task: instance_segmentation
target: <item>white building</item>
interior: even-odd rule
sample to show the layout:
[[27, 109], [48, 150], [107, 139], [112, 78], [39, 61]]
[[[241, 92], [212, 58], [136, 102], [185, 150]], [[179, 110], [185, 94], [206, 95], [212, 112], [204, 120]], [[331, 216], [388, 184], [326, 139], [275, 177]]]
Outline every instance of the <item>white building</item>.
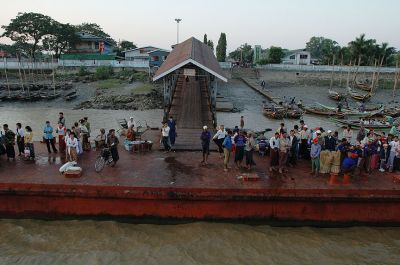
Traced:
[[129, 61], [142, 62], [148, 62], [150, 66], [160, 66], [166, 59], [170, 52], [166, 50], [151, 46], [145, 46], [147, 47], [142, 47], [128, 50], [124, 51], [125, 56], [125, 60]]
[[286, 55], [282, 60], [282, 64], [305, 65], [310, 65], [311, 63], [311, 56], [310, 52], [303, 50], [295, 50], [293, 51], [289, 51]]

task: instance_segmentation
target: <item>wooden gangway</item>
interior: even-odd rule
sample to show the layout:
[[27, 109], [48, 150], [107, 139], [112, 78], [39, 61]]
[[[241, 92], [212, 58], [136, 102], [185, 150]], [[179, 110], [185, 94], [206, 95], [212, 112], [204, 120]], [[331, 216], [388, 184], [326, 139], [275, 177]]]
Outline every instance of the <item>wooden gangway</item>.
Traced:
[[177, 132], [178, 136], [174, 147], [175, 150], [201, 150], [201, 144], [200, 137], [202, 130], [202, 128], [205, 124], [213, 134], [214, 130], [213, 119], [210, 103], [210, 99], [207, 86], [207, 82], [202, 78], [197, 79], [191, 76], [186, 82], [183, 77], [178, 79], [172, 103], [169, 112], [169, 116], [173, 116], [177, 123]]

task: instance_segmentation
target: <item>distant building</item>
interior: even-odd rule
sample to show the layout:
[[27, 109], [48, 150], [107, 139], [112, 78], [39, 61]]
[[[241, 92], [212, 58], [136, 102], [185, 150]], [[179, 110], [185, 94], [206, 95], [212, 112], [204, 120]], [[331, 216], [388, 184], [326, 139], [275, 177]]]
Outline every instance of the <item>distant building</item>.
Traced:
[[143, 47], [127, 50], [123, 52], [125, 56], [125, 60], [129, 61], [144, 62], [148, 62], [150, 67], [151, 66], [160, 66], [166, 59], [170, 52], [166, 50], [159, 48], [151, 46], [147, 46]]
[[92, 34], [84, 32], [80, 32], [78, 33], [77, 33], [80, 39], [80, 41], [76, 44], [74, 48], [69, 51], [70, 54], [109, 54], [113, 53], [113, 50], [115, 46], [115, 44], [112, 40], [96, 36]]
[[306, 51], [301, 49], [302, 50], [296, 50], [287, 52], [285, 56], [282, 60], [282, 64], [304, 65], [310, 65], [311, 63], [311, 56], [310, 52]]

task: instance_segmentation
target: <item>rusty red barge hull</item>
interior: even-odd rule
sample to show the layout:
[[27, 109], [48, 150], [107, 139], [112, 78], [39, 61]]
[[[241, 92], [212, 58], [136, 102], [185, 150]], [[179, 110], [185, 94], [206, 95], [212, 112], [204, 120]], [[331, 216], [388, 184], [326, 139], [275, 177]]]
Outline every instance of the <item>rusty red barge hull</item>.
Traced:
[[[257, 168], [251, 173], [232, 169], [227, 173], [222, 170], [222, 161], [217, 154], [211, 154], [210, 165], [204, 167], [199, 164], [201, 153], [197, 152], [164, 153], [156, 152], [141, 154], [133, 154], [120, 150], [121, 159], [115, 168], [106, 168], [99, 174], [94, 172], [93, 166], [97, 153], [92, 151], [84, 155], [80, 161], [85, 173], [78, 179], [68, 179], [58, 173], [58, 168], [63, 162], [63, 156], [40, 153], [35, 163], [24, 161], [8, 162], [1, 158], [0, 165], [0, 216], [7, 217], [49, 218], [78, 217], [119, 217], [191, 220], [238, 220], [343, 223], [400, 224], [400, 187], [393, 183], [393, 174], [380, 174], [372, 175], [367, 179], [353, 179], [350, 185], [329, 186], [327, 177], [312, 178], [308, 174], [309, 164], [305, 162], [289, 170], [286, 178], [281, 179], [277, 176], [268, 175], [268, 158], [256, 157]], [[245, 174], [256, 174], [262, 177], [259, 181], [240, 181], [237, 176]]]

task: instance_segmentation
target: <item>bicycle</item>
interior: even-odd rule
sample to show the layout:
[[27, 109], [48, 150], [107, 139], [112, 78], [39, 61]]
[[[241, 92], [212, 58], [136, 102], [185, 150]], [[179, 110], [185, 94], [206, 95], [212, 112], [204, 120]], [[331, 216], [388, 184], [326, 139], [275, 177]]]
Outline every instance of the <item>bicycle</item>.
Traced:
[[112, 163], [113, 163], [113, 158], [112, 158], [110, 149], [106, 147], [107, 148], [103, 148], [101, 152], [97, 158], [96, 157], [95, 166], [95, 170], [97, 173], [101, 172], [106, 164], [109, 165]]

